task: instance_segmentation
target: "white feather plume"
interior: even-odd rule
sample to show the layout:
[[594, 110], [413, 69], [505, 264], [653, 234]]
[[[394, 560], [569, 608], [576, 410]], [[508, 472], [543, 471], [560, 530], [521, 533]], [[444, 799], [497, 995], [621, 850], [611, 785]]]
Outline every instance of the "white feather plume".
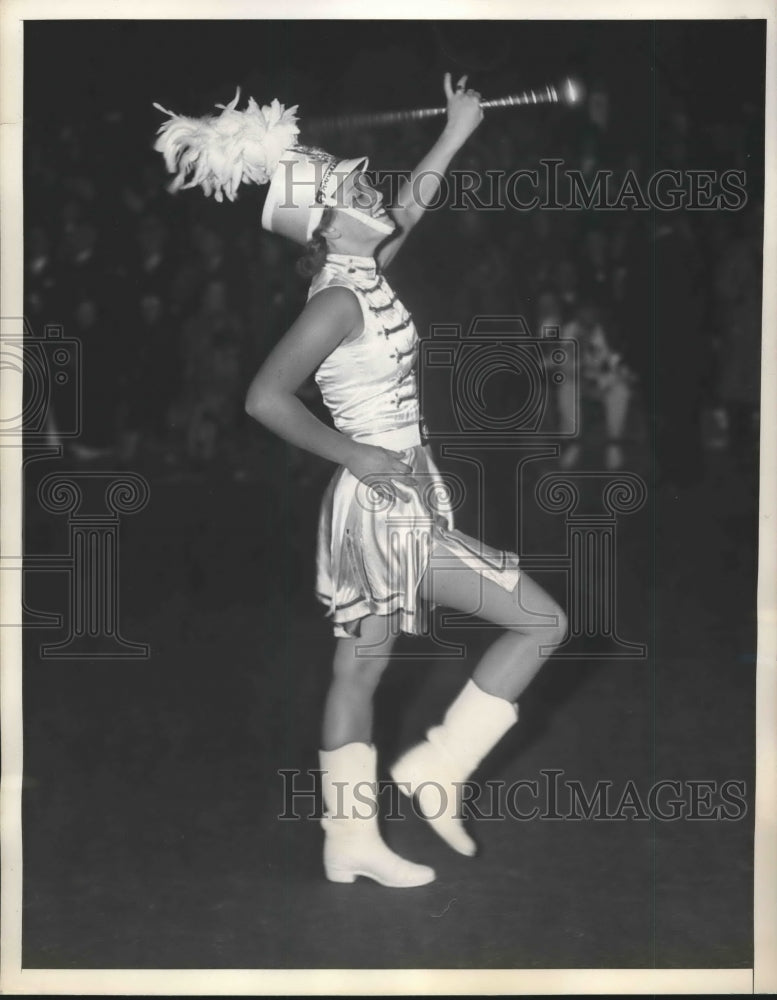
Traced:
[[154, 148], [163, 154], [168, 172], [176, 174], [168, 189], [172, 191], [200, 186], [207, 196], [213, 195], [220, 203], [225, 195], [234, 202], [240, 183], [264, 184], [269, 182], [281, 158], [287, 150], [294, 147], [299, 133], [296, 113], [298, 105], [285, 109], [276, 98], [270, 104], [261, 107], [250, 97], [246, 110], [237, 110], [240, 94], [240, 87], [229, 105], [217, 105], [222, 114], [196, 118], [178, 115], [155, 103], [154, 107], [171, 117], [159, 129]]

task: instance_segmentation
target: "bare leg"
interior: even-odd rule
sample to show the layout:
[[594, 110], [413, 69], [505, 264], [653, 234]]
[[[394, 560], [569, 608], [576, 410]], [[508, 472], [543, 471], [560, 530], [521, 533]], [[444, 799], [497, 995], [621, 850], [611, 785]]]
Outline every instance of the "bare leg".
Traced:
[[[389, 661], [396, 635], [391, 616], [370, 616], [361, 622], [361, 636], [357, 638], [338, 639], [333, 666], [333, 678], [326, 698], [322, 728], [322, 749], [332, 750], [353, 742], [370, 743], [372, 738], [373, 698], [378, 683]], [[369, 655], [357, 652], [358, 647], [369, 646]]]
[[473, 679], [483, 691], [512, 702], [516, 700], [566, 633], [566, 617], [563, 611], [549, 595], [524, 572], [514, 592], [509, 593], [452, 557], [442, 546], [433, 553], [427, 576], [428, 594], [434, 603], [477, 616], [506, 629], [485, 652], [473, 674]]
[[435, 879], [435, 871], [427, 866], [413, 863], [391, 851], [383, 841], [378, 826], [377, 752], [372, 743], [372, 701], [375, 689], [388, 661], [395, 637], [388, 617], [370, 616], [361, 622], [361, 637], [338, 640], [334, 663], [334, 675], [327, 698], [323, 723], [322, 748], [319, 753], [325, 813], [322, 823], [325, 834], [323, 862], [327, 878], [333, 882], [352, 883], [359, 876], [370, 878], [386, 886], [404, 888], [424, 885]]
[[427, 594], [437, 603], [468, 613], [507, 629], [485, 652], [468, 683], [449, 707], [441, 724], [428, 730], [426, 739], [402, 755], [390, 770], [394, 780], [405, 794], [415, 797], [422, 813], [438, 834], [459, 853], [472, 857], [478, 848], [461, 823], [461, 786], [517, 720], [517, 699], [566, 632], [566, 621], [562, 609], [524, 573], [512, 593], [486, 580], [455, 557], [438, 541], [433, 552], [430, 569], [425, 578]]

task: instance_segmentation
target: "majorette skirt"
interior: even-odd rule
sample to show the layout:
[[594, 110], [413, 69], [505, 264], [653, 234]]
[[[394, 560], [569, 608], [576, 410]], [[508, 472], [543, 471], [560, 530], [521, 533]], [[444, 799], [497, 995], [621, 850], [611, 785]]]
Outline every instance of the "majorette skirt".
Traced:
[[316, 596], [326, 607], [336, 637], [359, 636], [361, 620], [367, 616], [398, 614], [400, 630], [410, 634], [428, 633], [430, 603], [418, 592], [433, 549], [453, 565], [463, 564], [512, 593], [520, 577], [519, 560], [515, 553], [496, 549], [455, 529], [452, 515], [458, 501], [455, 479], [444, 479], [435, 465], [429, 447], [422, 444], [417, 423], [404, 428], [358, 440], [402, 452], [402, 460], [412, 468], [412, 477], [362, 483], [343, 466], [332, 477], [322, 501], [318, 530]]

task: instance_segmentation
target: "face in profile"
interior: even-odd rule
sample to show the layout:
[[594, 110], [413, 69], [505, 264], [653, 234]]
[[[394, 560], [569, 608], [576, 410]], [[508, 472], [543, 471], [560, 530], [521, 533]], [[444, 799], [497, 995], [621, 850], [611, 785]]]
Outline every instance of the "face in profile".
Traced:
[[342, 193], [346, 205], [355, 208], [359, 211], [369, 215], [383, 211], [382, 204], [382, 196], [372, 185], [364, 172], [355, 169], [346, 179], [342, 187]]
[[[383, 205], [383, 197], [373, 186], [365, 174], [358, 169], [350, 173], [338, 190], [336, 212], [338, 220], [338, 227], [362, 240], [365, 236], [364, 225], [384, 236], [395, 228], [396, 224]], [[350, 222], [355, 223], [359, 228], [356, 232]]]

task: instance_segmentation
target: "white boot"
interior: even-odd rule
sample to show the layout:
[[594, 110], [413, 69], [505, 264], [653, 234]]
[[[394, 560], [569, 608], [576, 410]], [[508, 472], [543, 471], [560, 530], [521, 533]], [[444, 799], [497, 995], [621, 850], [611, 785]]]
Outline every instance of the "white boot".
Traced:
[[467, 834], [459, 817], [462, 792], [461, 785], [474, 771], [488, 753], [517, 721], [518, 709], [516, 704], [487, 693], [470, 680], [449, 708], [441, 725], [427, 731], [427, 739], [405, 753], [391, 768], [392, 778], [407, 796], [415, 795], [419, 808], [434, 830], [452, 847], [461, 854], [472, 856], [476, 853], [476, 844]]
[[321, 824], [325, 832], [324, 867], [327, 879], [334, 882], [351, 883], [360, 875], [370, 878], [387, 887], [410, 887], [423, 885], [435, 880], [435, 871], [429, 867], [411, 862], [391, 851], [382, 839], [378, 825], [378, 815], [375, 747], [363, 743], [350, 743], [338, 749], [319, 753], [325, 811]]

